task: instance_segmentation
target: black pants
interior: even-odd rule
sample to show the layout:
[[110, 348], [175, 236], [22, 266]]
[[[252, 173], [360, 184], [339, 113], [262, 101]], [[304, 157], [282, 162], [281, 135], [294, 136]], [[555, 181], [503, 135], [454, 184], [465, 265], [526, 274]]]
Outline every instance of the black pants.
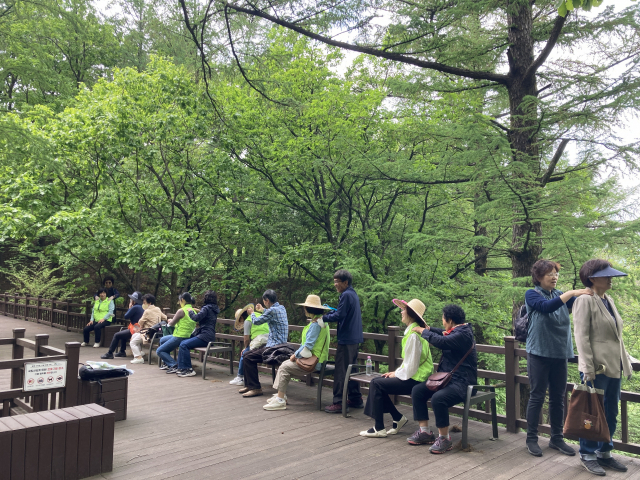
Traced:
[[552, 439], [563, 439], [564, 407], [564, 397], [567, 380], [567, 359], [559, 359], [539, 356], [529, 353], [527, 357], [528, 373], [530, 384], [530, 396], [527, 409], [527, 440], [538, 440], [538, 427], [540, 415], [548, 387], [549, 393], [549, 413]]
[[114, 353], [117, 348], [119, 341], [120, 343], [120, 352], [126, 352], [126, 343], [130, 340], [132, 336], [131, 332], [128, 329], [115, 333], [109, 348], [109, 353]]
[[85, 343], [89, 343], [90, 336], [90, 332], [94, 330], [95, 336], [95, 343], [100, 343], [101, 337], [102, 329], [111, 324], [111, 323], [107, 321], [101, 322], [92, 321], [89, 325], [84, 327], [83, 331], [84, 341]]
[[371, 382], [369, 386], [369, 392], [364, 410], [364, 414], [375, 420], [375, 429], [380, 430], [384, 428], [383, 413], [390, 413], [393, 420], [397, 421], [402, 418], [402, 414], [397, 410], [389, 395], [407, 395], [411, 394], [413, 387], [421, 382], [412, 379], [404, 380], [396, 378], [390, 378], [376, 377]]
[[424, 421], [429, 420], [427, 402], [430, 398], [432, 407], [435, 416], [437, 428], [444, 428], [449, 426], [449, 414], [448, 409], [457, 404], [465, 401], [466, 397], [467, 384], [454, 378], [446, 387], [436, 392], [427, 389], [426, 382], [421, 382], [415, 385], [411, 393], [413, 406], [414, 420], [419, 421]]
[[[357, 359], [359, 347], [358, 344], [343, 345], [339, 344], [337, 347], [335, 357], [335, 366], [333, 392], [333, 404], [342, 404], [342, 399], [344, 387], [344, 382], [348, 365], [357, 363]], [[362, 401], [362, 396], [360, 390], [359, 383], [354, 381], [348, 381], [348, 401], [355, 404], [360, 404]]]
[[251, 390], [260, 389], [261, 385], [259, 379], [258, 364], [262, 363], [262, 355], [266, 348], [265, 347], [254, 350], [252, 350], [245, 354], [243, 359], [244, 381], [245, 386]]

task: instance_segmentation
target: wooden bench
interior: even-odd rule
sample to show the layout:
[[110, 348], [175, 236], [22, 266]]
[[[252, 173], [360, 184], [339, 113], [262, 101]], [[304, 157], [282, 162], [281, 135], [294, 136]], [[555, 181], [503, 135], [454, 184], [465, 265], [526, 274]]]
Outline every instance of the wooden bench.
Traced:
[[229, 352], [229, 362], [230, 372], [233, 376], [233, 360], [234, 354], [232, 344], [223, 342], [214, 342], [216, 341], [208, 343], [207, 347], [201, 347], [193, 349], [203, 355], [202, 360], [202, 379], [205, 380], [206, 378], [206, 368], [207, 360], [210, 354]]
[[99, 381], [85, 381], [78, 379], [79, 384], [78, 389], [78, 399], [77, 404], [82, 405], [94, 403], [105, 407], [115, 413], [115, 421], [119, 421], [126, 420], [127, 416], [128, 398], [128, 377], [109, 378]]
[[80, 479], [112, 471], [113, 463], [114, 433], [114, 412], [95, 404], [0, 418], [0, 480], [25, 478]]
[[[463, 405], [464, 407], [462, 425], [462, 449], [468, 448], [468, 426], [469, 412], [471, 405], [475, 405], [489, 401], [491, 406], [492, 426], [492, 435], [491, 440], [498, 440], [498, 429], [495, 393], [495, 388], [502, 388], [506, 386], [505, 384], [499, 384], [497, 385], [469, 385], [467, 388], [467, 395]], [[364, 369], [365, 366], [357, 364], [352, 364], [348, 366], [343, 389], [342, 410], [343, 417], [348, 417], [348, 405], [347, 407], [348, 384], [349, 380], [369, 385], [374, 378], [382, 376], [380, 373], [375, 372], [371, 375], [367, 375], [355, 370]], [[477, 392], [477, 390], [488, 390], [484, 392]]]

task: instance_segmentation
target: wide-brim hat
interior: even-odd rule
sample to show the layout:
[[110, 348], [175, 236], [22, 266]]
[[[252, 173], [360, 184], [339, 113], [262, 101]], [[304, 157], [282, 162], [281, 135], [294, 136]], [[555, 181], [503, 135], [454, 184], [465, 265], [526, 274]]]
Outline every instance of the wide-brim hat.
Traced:
[[423, 317], [426, 307], [423, 302], [418, 299], [413, 299], [408, 302], [402, 300], [396, 299], [392, 299], [393, 303], [397, 306], [402, 309], [406, 308], [409, 309], [419, 317], [422, 322], [423, 326], [426, 326], [426, 322], [424, 321]]
[[136, 304], [142, 304], [142, 297], [141, 293], [136, 291], [132, 294], [128, 295], [129, 298], [133, 300]]
[[609, 266], [604, 269], [594, 273], [594, 274], [590, 275], [589, 278], [610, 277], [615, 277], [628, 276], [628, 274], [622, 272], [613, 268], [613, 267]]
[[319, 296], [315, 295], [308, 295], [305, 302], [303, 303], [296, 303], [296, 305], [306, 307], [322, 309], [326, 311], [332, 310], [329, 307], [322, 305], [321, 301]]
[[238, 331], [242, 330], [243, 329], [244, 321], [246, 319], [241, 319], [241, 315], [245, 312], [250, 308], [254, 308], [254, 304], [250, 303], [235, 312], [235, 320], [234, 329]]

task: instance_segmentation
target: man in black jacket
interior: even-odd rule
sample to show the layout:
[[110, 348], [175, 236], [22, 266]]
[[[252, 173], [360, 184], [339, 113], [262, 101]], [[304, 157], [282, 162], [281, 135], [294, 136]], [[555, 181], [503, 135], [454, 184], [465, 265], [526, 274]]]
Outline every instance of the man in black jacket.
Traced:
[[[337, 322], [337, 332], [338, 344], [335, 356], [335, 367], [333, 393], [333, 403], [325, 408], [326, 413], [341, 413], [344, 382], [348, 365], [357, 363], [359, 344], [363, 342], [363, 332], [362, 319], [359, 298], [352, 286], [352, 275], [346, 270], [341, 269], [334, 273], [334, 286], [340, 294], [339, 303], [336, 311], [323, 316], [323, 322]], [[348, 407], [357, 408], [364, 408], [358, 382], [350, 381], [348, 385]]]

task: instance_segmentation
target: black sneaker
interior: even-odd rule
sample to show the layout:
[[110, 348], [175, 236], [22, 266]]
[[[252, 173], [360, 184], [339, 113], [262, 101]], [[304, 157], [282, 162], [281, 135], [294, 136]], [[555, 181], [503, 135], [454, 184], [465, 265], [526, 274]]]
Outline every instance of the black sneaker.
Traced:
[[605, 476], [606, 474], [604, 468], [600, 465], [598, 460], [589, 460], [581, 459], [581, 462], [585, 469], [591, 473], [598, 476]]
[[169, 374], [174, 374], [178, 372], [179, 370], [178, 368], [174, 366], [167, 369], [166, 373]]
[[101, 356], [101, 359], [113, 359], [114, 357], [112, 353], [111, 352], [107, 352]]
[[431, 445], [435, 443], [436, 439], [435, 435], [431, 432], [422, 432], [419, 428], [413, 435], [407, 438], [407, 442], [412, 445], [422, 445], [424, 444]]
[[549, 444], [549, 448], [557, 450], [564, 454], [568, 456], [575, 456], [576, 452], [570, 445], [566, 444], [562, 438], [558, 440], [550, 440]]
[[126, 358], [127, 356], [126, 352], [119, 352], [114, 355], [114, 356], [120, 358]]
[[624, 472], [628, 472], [628, 467], [612, 457], [608, 458], [597, 458], [598, 464], [603, 467], [610, 468], [617, 471]]
[[161, 370], [168, 370], [169, 368], [169, 366], [163, 363], [159, 368]]
[[196, 372], [191, 368], [189, 369], [184, 369], [178, 372], [177, 375], [179, 377], [191, 377], [196, 375]]
[[543, 455], [541, 448], [539, 446], [537, 441], [536, 441], [531, 440], [526, 442], [526, 446], [529, 453], [534, 456], [539, 457]]
[[350, 400], [348, 400], [348, 407], [351, 408], [359, 409], [364, 408], [364, 404], [361, 398], [359, 401], [360, 402], [353, 402]]

